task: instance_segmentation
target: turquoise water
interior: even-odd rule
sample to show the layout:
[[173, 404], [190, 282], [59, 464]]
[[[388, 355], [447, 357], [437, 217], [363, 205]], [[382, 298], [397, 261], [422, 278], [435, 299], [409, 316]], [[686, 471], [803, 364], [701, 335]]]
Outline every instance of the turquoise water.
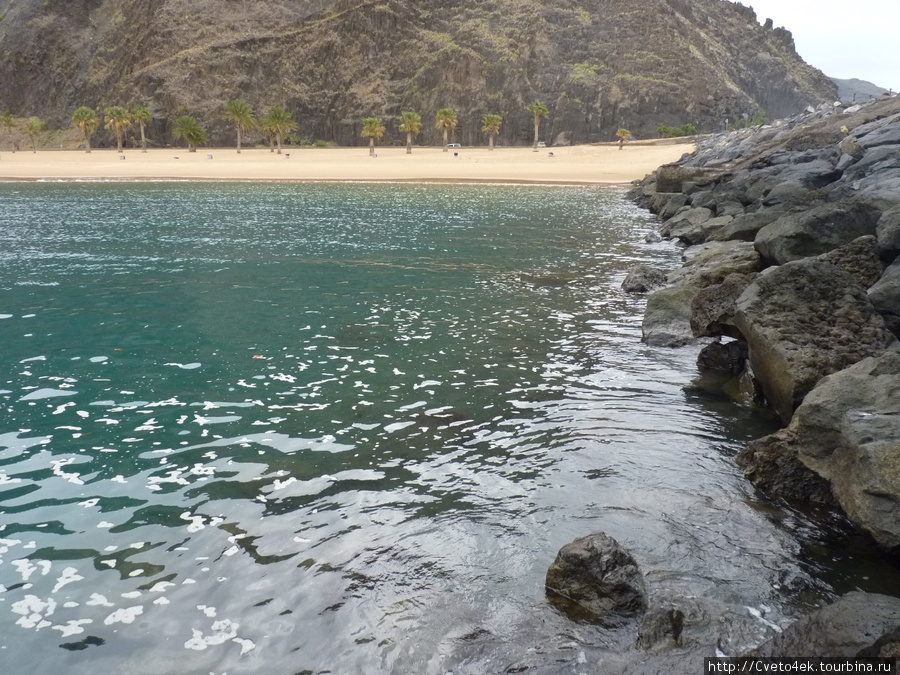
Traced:
[[636, 260], [674, 268], [680, 255], [672, 245], [643, 243], [654, 222], [615, 189], [494, 186], [155, 184], [6, 184], [0, 186], [0, 657], [5, 672], [120, 673], [387, 673], [498, 672], [535, 645], [574, 664], [632, 638], [565, 620], [543, 598], [543, 574], [561, 544], [601, 528], [634, 551], [655, 593], [686, 592], [758, 609], [769, 623], [786, 621], [800, 605], [864, 583], [848, 555], [808, 554], [825, 536], [796, 514], [784, 518], [754, 497], [729, 459], [742, 442], [772, 429], [768, 415], [690, 391], [696, 350], [652, 350], [639, 343], [642, 301], [618, 290], [626, 268]]

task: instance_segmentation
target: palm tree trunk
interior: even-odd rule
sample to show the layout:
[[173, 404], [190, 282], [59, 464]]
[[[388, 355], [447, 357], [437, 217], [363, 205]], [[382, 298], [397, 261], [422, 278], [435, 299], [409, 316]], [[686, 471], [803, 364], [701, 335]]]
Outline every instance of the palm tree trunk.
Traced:
[[375, 154], [375, 140], [374, 136], [370, 138], [370, 143], [369, 152], [370, 156], [374, 156]]
[[140, 124], [141, 140], [142, 152], [145, 153], [147, 152], [147, 149], [145, 133], [145, 127], [143, 123]]
[[533, 148], [536, 150], [538, 145], [539, 139], [539, 127], [540, 121], [539, 117], [536, 112], [535, 116], [534, 127], [535, 131]]
[[443, 131], [444, 146], [443, 149], [444, 152], [448, 152], [448, 130], [445, 128]]
[[407, 132], [407, 137], [406, 154], [412, 154], [412, 134], [411, 132]]
[[494, 134], [489, 134], [489, 151], [492, 151], [494, 148]]
[[241, 154], [241, 131], [240, 127], [236, 127], [237, 145], [237, 154]]
[[280, 135], [276, 135], [277, 147], [277, 154], [282, 154], [281, 136]]
[[121, 155], [122, 151], [122, 138], [121, 133], [117, 127], [116, 131], [117, 139], [117, 150]]
[[86, 131], [85, 133], [86, 153], [91, 153], [90, 137], [89, 135]]

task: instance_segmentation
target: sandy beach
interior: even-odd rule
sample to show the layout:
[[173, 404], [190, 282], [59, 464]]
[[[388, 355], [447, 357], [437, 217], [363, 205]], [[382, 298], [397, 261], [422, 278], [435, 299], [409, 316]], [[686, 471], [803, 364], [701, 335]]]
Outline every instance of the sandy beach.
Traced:
[[409, 156], [402, 147], [377, 148], [377, 157], [370, 157], [367, 148], [292, 148], [279, 155], [264, 149], [245, 149], [239, 155], [234, 148], [202, 148], [194, 154], [182, 149], [125, 150], [123, 160], [115, 150], [74, 151], [0, 151], [0, 180], [157, 180], [162, 179], [246, 181], [396, 181], [513, 182], [579, 184], [620, 184], [644, 177], [662, 164], [676, 160], [694, 147], [689, 144], [631, 144], [620, 150], [615, 145], [579, 146], [533, 150], [529, 148], [498, 148], [491, 152], [485, 147], [456, 149], [444, 153], [440, 148], [416, 147]]

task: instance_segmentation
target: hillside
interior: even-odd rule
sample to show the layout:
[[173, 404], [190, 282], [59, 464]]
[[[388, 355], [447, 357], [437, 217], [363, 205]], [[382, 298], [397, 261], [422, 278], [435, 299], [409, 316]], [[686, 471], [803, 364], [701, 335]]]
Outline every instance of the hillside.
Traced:
[[889, 91], [870, 82], [856, 78], [846, 79], [831, 78], [838, 88], [838, 98], [843, 101], [863, 101], [880, 97]]
[[448, 106], [460, 112], [456, 139], [467, 145], [485, 142], [479, 121], [486, 112], [504, 115], [501, 144], [526, 143], [532, 135], [532, 121], [523, 106], [539, 97], [551, 112], [542, 132], [547, 141], [593, 142], [612, 139], [621, 125], [640, 136], [652, 135], [658, 125], [691, 123], [710, 131], [757, 109], [777, 118], [837, 95], [833, 82], [798, 58], [789, 31], [760, 25], [751, 9], [721, 0], [221, 0], [0, 0], [0, 54], [7, 66], [0, 71], [0, 106], [20, 116], [39, 115], [58, 125], [66, 124], [75, 107], [146, 103], [155, 117], [151, 137], [165, 141], [169, 123], [180, 107], [199, 118], [211, 132], [212, 142], [229, 143], [229, 128], [221, 119], [221, 107], [228, 98], [243, 97], [259, 109], [275, 104], [285, 105], [299, 123], [298, 136], [358, 144], [362, 116], [382, 116], [389, 126], [385, 142], [399, 142], [395, 119], [402, 110], [416, 110], [424, 117], [422, 144], [439, 142], [432, 122], [435, 109]]

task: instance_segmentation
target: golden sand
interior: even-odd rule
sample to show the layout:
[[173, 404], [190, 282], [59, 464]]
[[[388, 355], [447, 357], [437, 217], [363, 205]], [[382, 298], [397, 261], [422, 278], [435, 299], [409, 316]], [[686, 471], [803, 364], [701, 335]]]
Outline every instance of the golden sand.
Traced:
[[439, 148], [415, 147], [409, 156], [402, 147], [378, 148], [376, 157], [370, 157], [366, 148], [285, 149], [281, 156], [266, 149], [246, 149], [239, 155], [234, 148], [199, 149], [195, 154], [182, 149], [125, 150], [123, 160], [116, 150], [72, 151], [0, 151], [0, 179], [38, 180], [42, 179], [155, 180], [159, 179], [277, 181], [394, 181], [515, 182], [575, 184], [619, 184], [642, 178], [662, 164], [673, 161], [694, 148], [690, 144], [671, 145], [630, 144], [620, 151], [616, 145], [579, 146], [533, 150], [529, 148], [463, 148], [444, 152]]

